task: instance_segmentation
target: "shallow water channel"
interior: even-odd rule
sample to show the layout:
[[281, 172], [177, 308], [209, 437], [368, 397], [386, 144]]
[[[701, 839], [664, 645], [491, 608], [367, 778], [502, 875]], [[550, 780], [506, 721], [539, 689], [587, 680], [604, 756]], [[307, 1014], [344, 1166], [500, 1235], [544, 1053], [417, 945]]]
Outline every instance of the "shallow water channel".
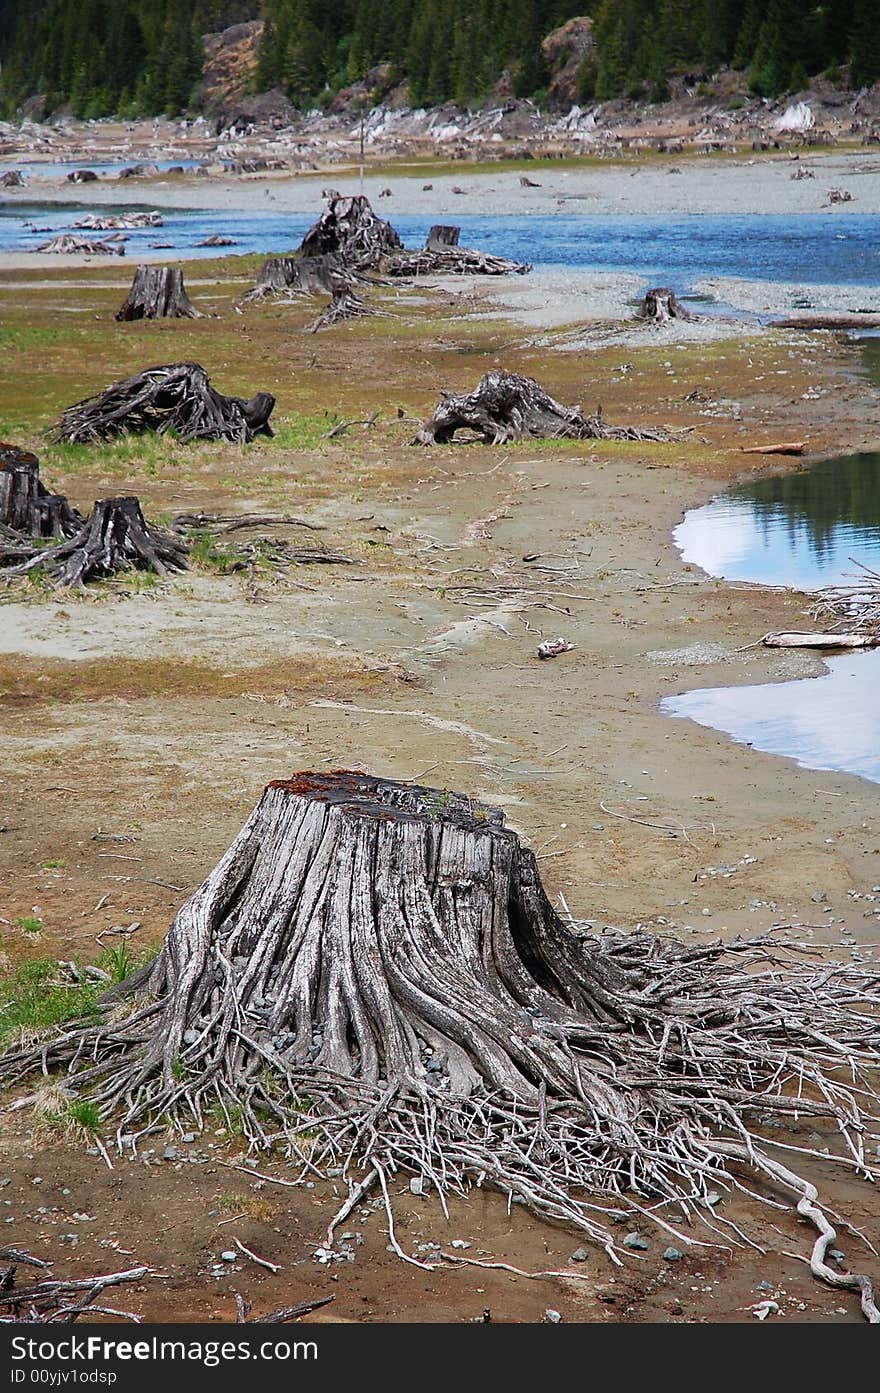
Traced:
[[[857, 562], [880, 570], [880, 452], [855, 454], [822, 461], [806, 471], [736, 485], [705, 506], [689, 512], [674, 534], [684, 560], [717, 577], [811, 590], [844, 581], [858, 573]], [[665, 698], [660, 707], [666, 715], [688, 718], [763, 751], [790, 757], [804, 768], [852, 773], [880, 783], [880, 650], [829, 658], [823, 676], [779, 683], [697, 690]], [[871, 346], [866, 355], [866, 367], [872, 374], [880, 369], [880, 357]]]

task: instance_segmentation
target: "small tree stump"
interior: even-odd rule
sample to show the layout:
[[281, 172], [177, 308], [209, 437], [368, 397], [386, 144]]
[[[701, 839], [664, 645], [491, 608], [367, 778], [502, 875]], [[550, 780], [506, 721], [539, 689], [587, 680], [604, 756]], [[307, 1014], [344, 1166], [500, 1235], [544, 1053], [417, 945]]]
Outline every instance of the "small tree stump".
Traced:
[[203, 367], [195, 362], [154, 366], [127, 379], [112, 384], [99, 394], [66, 408], [54, 429], [55, 439], [79, 443], [88, 443], [110, 438], [128, 431], [154, 430], [160, 433], [175, 432], [183, 444], [198, 439], [248, 443], [258, 434], [273, 435], [268, 421], [275, 404], [274, 395], [260, 391], [249, 399], [223, 396], [213, 388]]
[[430, 228], [425, 244], [425, 251], [443, 253], [459, 246], [460, 227], [452, 225], [435, 225]]
[[679, 319], [685, 321], [693, 321], [699, 318], [683, 308], [672, 289], [656, 287], [646, 292], [636, 317], [658, 324], [666, 323], [673, 319]]
[[96, 501], [88, 519], [76, 534], [58, 546], [37, 552], [29, 560], [6, 570], [5, 575], [23, 575], [39, 567], [59, 586], [82, 586], [91, 578], [109, 576], [132, 569], [151, 570], [161, 575], [188, 568], [187, 547], [181, 540], [146, 522], [137, 497], [117, 497]]
[[497, 445], [530, 438], [619, 439], [654, 441], [667, 441], [674, 437], [664, 428], [645, 429], [609, 426], [602, 416], [600, 407], [593, 416], [585, 416], [580, 406], [567, 407], [553, 399], [535, 379], [500, 370], [483, 375], [474, 391], [466, 396], [441, 391], [441, 401], [430, 420], [424, 422], [411, 443], [424, 445], [447, 444], [461, 430], [475, 431], [486, 443]]
[[37, 456], [10, 444], [0, 442], [0, 526], [27, 537], [70, 536], [82, 523], [82, 518], [69, 504], [66, 496], [50, 493], [39, 478], [39, 462]]
[[185, 290], [182, 269], [174, 267], [147, 265], [137, 267], [127, 298], [115, 316], [115, 320], [125, 322], [137, 320], [169, 317], [198, 318], [203, 316], [191, 303]]

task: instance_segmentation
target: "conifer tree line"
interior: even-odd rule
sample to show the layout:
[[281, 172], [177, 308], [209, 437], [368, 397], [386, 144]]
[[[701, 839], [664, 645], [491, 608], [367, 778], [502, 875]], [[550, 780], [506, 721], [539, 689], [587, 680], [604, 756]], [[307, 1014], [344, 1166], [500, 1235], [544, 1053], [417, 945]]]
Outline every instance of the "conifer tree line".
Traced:
[[79, 116], [176, 114], [198, 103], [202, 64], [201, 34], [259, 16], [265, 21], [254, 85], [256, 92], [280, 87], [298, 107], [326, 106], [337, 92], [385, 64], [384, 82], [406, 82], [410, 105], [434, 105], [448, 100], [469, 107], [484, 101], [506, 70], [515, 94], [544, 101], [549, 75], [540, 42], [549, 32], [574, 16], [590, 16], [594, 25], [595, 47], [586, 54], [578, 73], [578, 97], [586, 103], [622, 96], [659, 101], [669, 95], [669, 79], [680, 75], [697, 82], [728, 66], [746, 72], [752, 92], [772, 98], [802, 88], [810, 77], [823, 72], [836, 80], [845, 64], [852, 87], [880, 80], [880, 0], [580, 0], [388, 0], [191, 0], [0, 0], [0, 109], [9, 115], [30, 93], [46, 94], [50, 108], [67, 102]]

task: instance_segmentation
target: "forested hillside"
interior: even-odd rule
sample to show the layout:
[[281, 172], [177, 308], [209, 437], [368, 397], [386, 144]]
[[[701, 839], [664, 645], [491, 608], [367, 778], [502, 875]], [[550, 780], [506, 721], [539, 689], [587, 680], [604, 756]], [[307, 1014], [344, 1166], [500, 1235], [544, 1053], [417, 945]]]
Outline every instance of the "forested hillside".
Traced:
[[545, 100], [550, 72], [542, 39], [573, 16], [591, 17], [594, 42], [585, 49], [578, 76], [578, 95], [585, 102], [623, 96], [664, 100], [670, 78], [684, 75], [696, 81], [729, 66], [746, 72], [752, 92], [773, 97], [801, 88], [812, 74], [846, 75], [854, 87], [880, 79], [880, 0], [618, 0], [393, 0], [267, 0], [264, 4], [235, 0], [0, 0], [0, 109], [11, 114], [29, 95], [44, 94], [49, 110], [66, 103], [79, 115], [176, 113], [200, 101], [203, 34], [243, 20], [265, 19], [256, 83], [258, 91], [279, 87], [299, 106], [319, 104], [384, 64], [383, 84], [406, 83], [411, 105], [428, 105], [450, 100], [470, 106], [486, 98], [506, 70], [514, 94]]

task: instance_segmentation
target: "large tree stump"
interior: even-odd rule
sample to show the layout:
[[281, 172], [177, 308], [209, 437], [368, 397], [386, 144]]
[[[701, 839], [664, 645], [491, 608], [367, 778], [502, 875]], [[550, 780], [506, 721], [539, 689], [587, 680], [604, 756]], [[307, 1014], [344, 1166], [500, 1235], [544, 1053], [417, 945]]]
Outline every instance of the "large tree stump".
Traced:
[[685, 321], [693, 321], [698, 318], [682, 306], [672, 289], [667, 287], [656, 287], [647, 291], [637, 312], [637, 317], [656, 324], [666, 323], [673, 319], [679, 319]]
[[185, 290], [182, 270], [176, 267], [147, 265], [137, 267], [127, 298], [115, 316], [116, 321], [129, 321], [170, 317], [197, 318], [204, 316], [191, 303]]
[[299, 251], [302, 257], [333, 255], [345, 266], [362, 270], [376, 265], [384, 255], [403, 249], [403, 243], [390, 223], [379, 218], [372, 209], [368, 199], [364, 196], [346, 197], [337, 195], [329, 199], [327, 208], [303, 239]]
[[261, 269], [254, 287], [244, 296], [244, 300], [260, 300], [277, 294], [309, 295], [328, 294], [332, 296], [343, 293], [351, 287], [355, 277], [343, 269], [337, 257], [333, 255], [305, 256], [268, 258]]
[[114, 383], [97, 395], [66, 408], [54, 429], [55, 439], [86, 444], [128, 432], [154, 430], [160, 433], [175, 432], [183, 444], [198, 439], [248, 443], [258, 434], [273, 435], [268, 422], [276, 400], [270, 393], [259, 392], [249, 399], [223, 396], [213, 388], [203, 367], [196, 363], [186, 362], [149, 368], [127, 379]]
[[674, 437], [664, 428], [615, 427], [605, 423], [600, 407], [594, 415], [585, 417], [580, 406], [566, 407], [554, 399], [533, 379], [499, 369], [483, 375], [474, 391], [469, 394], [441, 393], [441, 401], [430, 420], [424, 422], [411, 443], [429, 445], [449, 443], [460, 429], [474, 432], [489, 444], [502, 444], [529, 438], [614, 439], [654, 441], [668, 441]]
[[578, 1226], [618, 1258], [612, 1218], [633, 1215], [673, 1231], [678, 1213], [713, 1216], [705, 1204], [709, 1188], [739, 1186], [738, 1169], [795, 1191], [807, 1217], [824, 1221], [808, 1183], [772, 1158], [780, 1134], [763, 1140], [763, 1122], [804, 1116], [828, 1138], [829, 1152], [874, 1179], [878, 1172], [864, 1132], [877, 1129], [876, 969], [852, 964], [780, 964], [783, 944], [765, 939], [688, 946], [646, 931], [593, 933], [561, 922], [544, 893], [535, 856], [504, 823], [502, 811], [457, 794], [351, 772], [305, 773], [270, 783], [233, 844], [178, 913], [156, 960], [106, 994], [106, 1019], [13, 1048], [0, 1058], [0, 1080], [8, 1084], [61, 1067], [79, 1094], [93, 1098], [123, 1134], [204, 1121], [209, 1107], [234, 1115], [253, 1147], [283, 1146], [307, 1176], [329, 1168], [364, 1177], [337, 1219], [375, 1182], [390, 1209], [388, 1176], [400, 1168], [443, 1193], [489, 1182], [546, 1216]]
[[162, 575], [187, 568], [187, 547], [183, 541], [146, 522], [137, 497], [117, 497], [96, 501], [88, 519], [76, 534], [57, 546], [37, 552], [27, 560], [6, 570], [5, 576], [22, 575], [39, 568], [59, 586], [83, 586], [89, 579], [108, 576], [134, 569], [150, 570]]
[[8, 443], [0, 442], [0, 526], [13, 532], [29, 537], [70, 536], [82, 523], [82, 518], [69, 504], [66, 496], [50, 493], [39, 478], [39, 462], [37, 456]]

